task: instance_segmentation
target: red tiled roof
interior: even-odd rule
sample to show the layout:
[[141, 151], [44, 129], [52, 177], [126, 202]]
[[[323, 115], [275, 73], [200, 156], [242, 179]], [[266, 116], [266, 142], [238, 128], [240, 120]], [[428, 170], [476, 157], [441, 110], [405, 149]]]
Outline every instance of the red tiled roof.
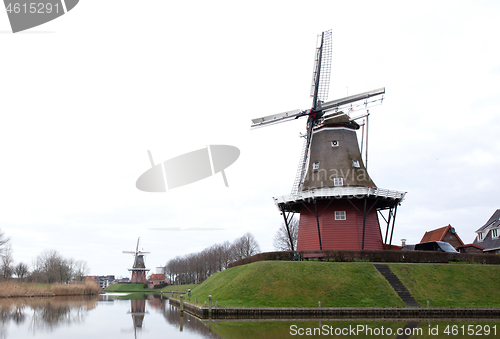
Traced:
[[423, 242], [436, 241], [442, 241], [446, 233], [451, 226], [450, 225], [430, 231], [426, 232], [420, 242], [423, 243]]
[[164, 274], [152, 274], [149, 278], [148, 280], [152, 281], [153, 280], [165, 280], [165, 278]]
[[465, 244], [467, 245], [458, 246], [457, 248], [475, 247], [476, 248], [482, 250], [484, 250], [484, 248], [474, 244]]
[[[432, 241], [443, 241], [444, 238], [446, 234], [452, 227], [453, 226], [450, 225], [430, 231], [426, 232], [420, 242], [420, 243]], [[455, 234], [460, 243], [463, 245], [464, 244], [456, 232]]]

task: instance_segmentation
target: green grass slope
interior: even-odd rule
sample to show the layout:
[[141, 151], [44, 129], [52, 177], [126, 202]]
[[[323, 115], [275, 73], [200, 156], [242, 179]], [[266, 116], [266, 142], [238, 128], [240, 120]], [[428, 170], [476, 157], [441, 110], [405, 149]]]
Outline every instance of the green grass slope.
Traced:
[[371, 263], [296, 262], [261, 261], [232, 268], [213, 275], [202, 284], [192, 290], [191, 303], [197, 298], [200, 304], [209, 299], [207, 295], [212, 295], [214, 304], [217, 300], [220, 306], [256, 307], [317, 307], [320, 300], [322, 307], [385, 307], [404, 306], [404, 304], [387, 282], [378, 272]]
[[399, 278], [421, 305], [426, 305], [429, 299], [431, 307], [500, 307], [500, 294], [499, 290], [500, 270], [500, 266], [496, 265], [461, 264], [389, 264], [390, 268]]
[[104, 289], [105, 292], [161, 292], [159, 291], [168, 292], [172, 291], [177, 292], [185, 292], [189, 289], [192, 289], [199, 285], [194, 284], [178, 285], [169, 285], [161, 289], [154, 289], [144, 288], [142, 284], [113, 284]]
[[170, 291], [179, 292], [187, 292], [188, 288], [192, 290], [196, 287], [200, 285], [196, 284], [186, 284], [184, 285], [169, 285], [161, 289], [161, 291], [166, 292], [172, 292]]
[[145, 289], [142, 284], [113, 284], [104, 289], [105, 292], [131, 292], [142, 291], [150, 291], [152, 290]]

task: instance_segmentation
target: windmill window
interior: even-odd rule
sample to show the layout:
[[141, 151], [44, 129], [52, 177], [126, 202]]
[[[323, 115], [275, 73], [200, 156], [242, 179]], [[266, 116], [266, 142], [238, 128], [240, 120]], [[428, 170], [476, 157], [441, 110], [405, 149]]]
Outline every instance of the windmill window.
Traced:
[[353, 160], [353, 166], [356, 168], [360, 168], [360, 165], [358, 160]]
[[318, 162], [314, 162], [313, 165], [313, 170], [318, 170], [319, 168], [319, 160]]
[[343, 178], [334, 178], [334, 186], [343, 186]]
[[344, 211], [335, 211], [335, 220], [346, 220], [346, 212]]
[[339, 145], [339, 141], [335, 140], [333, 141], [331, 141], [331, 147], [338, 147]]

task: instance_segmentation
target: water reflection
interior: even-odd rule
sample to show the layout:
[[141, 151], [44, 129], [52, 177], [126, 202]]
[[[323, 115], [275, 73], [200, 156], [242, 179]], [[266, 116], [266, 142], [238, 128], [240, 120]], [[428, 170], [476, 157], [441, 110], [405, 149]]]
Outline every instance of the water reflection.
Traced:
[[[274, 320], [206, 320], [202, 321], [187, 313], [182, 314], [178, 308], [171, 305], [159, 295], [149, 294], [112, 295], [108, 294], [92, 298], [75, 297], [71, 298], [67, 297], [41, 299], [0, 299], [0, 339], [44, 338], [49, 336], [56, 339], [79, 338], [139, 338], [143, 339], [158, 338], [180, 338], [184, 339], [199, 338], [243, 338], [274, 339], [296, 337], [321, 338], [327, 337], [336, 338], [370, 338], [374, 337], [395, 339], [418, 338], [473, 338], [466, 335], [451, 336], [444, 333], [447, 327], [455, 326], [458, 331], [470, 329], [469, 325], [490, 327], [492, 335], [486, 336], [483, 330], [483, 337], [496, 338], [500, 333], [500, 322], [496, 320], [474, 321], [470, 319], [449, 321], [420, 319], [406, 320], [382, 320], [368, 319], [334, 320], [330, 319], [314, 320], [290, 320], [284, 319]], [[352, 332], [344, 333], [342, 329], [357, 328], [362, 325], [374, 331], [384, 328], [383, 334], [363, 332], [352, 336]], [[321, 334], [305, 335], [308, 329], [312, 331], [321, 330]], [[492, 333], [494, 325], [496, 332]], [[330, 333], [324, 334], [329, 329]]]
[[176, 307], [171, 305], [167, 302], [162, 312], [164, 319], [170, 324], [174, 326], [179, 329], [179, 332], [185, 332], [198, 333], [204, 335], [205, 338], [220, 338], [216, 334], [211, 331], [211, 328], [207, 327], [204, 323], [197, 318], [193, 316], [188, 313], [181, 314], [180, 310]]
[[7, 323], [12, 322], [19, 326], [24, 325], [32, 335], [36, 335], [39, 331], [44, 332], [49, 332], [63, 324], [82, 323], [90, 310], [95, 308], [99, 299], [98, 297], [53, 297], [55, 298], [5, 299], [0, 299], [0, 338], [7, 338]]
[[134, 332], [134, 337], [137, 338], [137, 331], [142, 329], [144, 317], [147, 312], [145, 311], [146, 305], [146, 301], [144, 300], [130, 300], [131, 306], [131, 310], [127, 313], [131, 314], [133, 322]]
[[135, 338], [137, 338], [137, 333], [146, 330], [143, 325], [145, 317], [150, 312], [146, 311], [146, 306], [156, 313], [159, 313], [168, 324], [178, 332], [184, 332], [181, 337], [189, 337], [193, 334], [195, 338], [221, 338], [214, 333], [205, 324], [195, 317], [185, 312], [181, 313], [179, 309], [169, 304], [168, 299], [164, 299], [161, 295], [157, 294], [132, 293], [132, 294], [114, 296], [110, 295], [104, 295], [103, 300], [130, 300], [130, 311], [126, 313], [131, 314]]

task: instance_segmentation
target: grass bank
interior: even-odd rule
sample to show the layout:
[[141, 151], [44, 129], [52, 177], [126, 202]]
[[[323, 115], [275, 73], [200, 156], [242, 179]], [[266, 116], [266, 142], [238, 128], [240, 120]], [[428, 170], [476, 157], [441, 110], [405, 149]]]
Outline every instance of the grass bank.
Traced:
[[140, 284], [135, 283], [132, 283], [128, 284], [114, 284], [109, 286], [104, 289], [105, 292], [140, 292], [153, 291], [150, 289], [144, 288], [142, 283]]
[[500, 307], [500, 294], [498, 290], [500, 277], [500, 266], [496, 265], [462, 264], [388, 264], [390, 268], [398, 277], [422, 306], [426, 305], [428, 299], [431, 307]]
[[113, 284], [104, 289], [105, 292], [158, 292], [163, 291], [164, 293], [173, 291], [176, 292], [187, 292], [188, 289], [194, 289], [198, 284], [174, 285], [169, 285], [160, 289], [152, 289], [144, 288], [142, 284]]
[[[306, 262], [262, 261], [236, 267], [214, 274], [202, 284], [192, 288], [191, 303], [198, 297], [198, 306], [209, 300], [207, 295], [212, 295], [213, 304], [218, 301], [219, 306], [246, 307], [317, 307], [320, 300], [322, 307], [397, 307], [405, 305], [387, 282], [374, 267], [372, 263]], [[422, 306], [426, 306], [428, 299], [431, 307], [500, 307], [500, 293], [498, 293], [498, 282], [500, 278], [500, 265], [460, 264], [388, 264], [391, 268]]]
[[378, 272], [371, 263], [349, 263], [262, 261], [236, 267], [214, 274], [203, 283], [192, 290], [191, 302], [198, 298], [199, 304], [203, 304], [211, 294], [213, 302], [218, 301], [219, 306], [250, 307], [317, 307], [320, 300], [322, 307], [390, 307], [405, 306], [402, 301], [388, 283]]
[[161, 289], [161, 291], [166, 292], [172, 292], [170, 291], [179, 292], [187, 292], [188, 288], [192, 290], [198, 286], [200, 285], [198, 284], [186, 284], [184, 285], [170, 285], [165, 287]]
[[65, 296], [88, 295], [97, 295], [102, 291], [96, 282], [90, 280], [82, 283], [66, 285], [67, 284], [34, 284], [11, 282], [4, 282], [0, 283], [0, 298], [23, 297], [44, 297]]

